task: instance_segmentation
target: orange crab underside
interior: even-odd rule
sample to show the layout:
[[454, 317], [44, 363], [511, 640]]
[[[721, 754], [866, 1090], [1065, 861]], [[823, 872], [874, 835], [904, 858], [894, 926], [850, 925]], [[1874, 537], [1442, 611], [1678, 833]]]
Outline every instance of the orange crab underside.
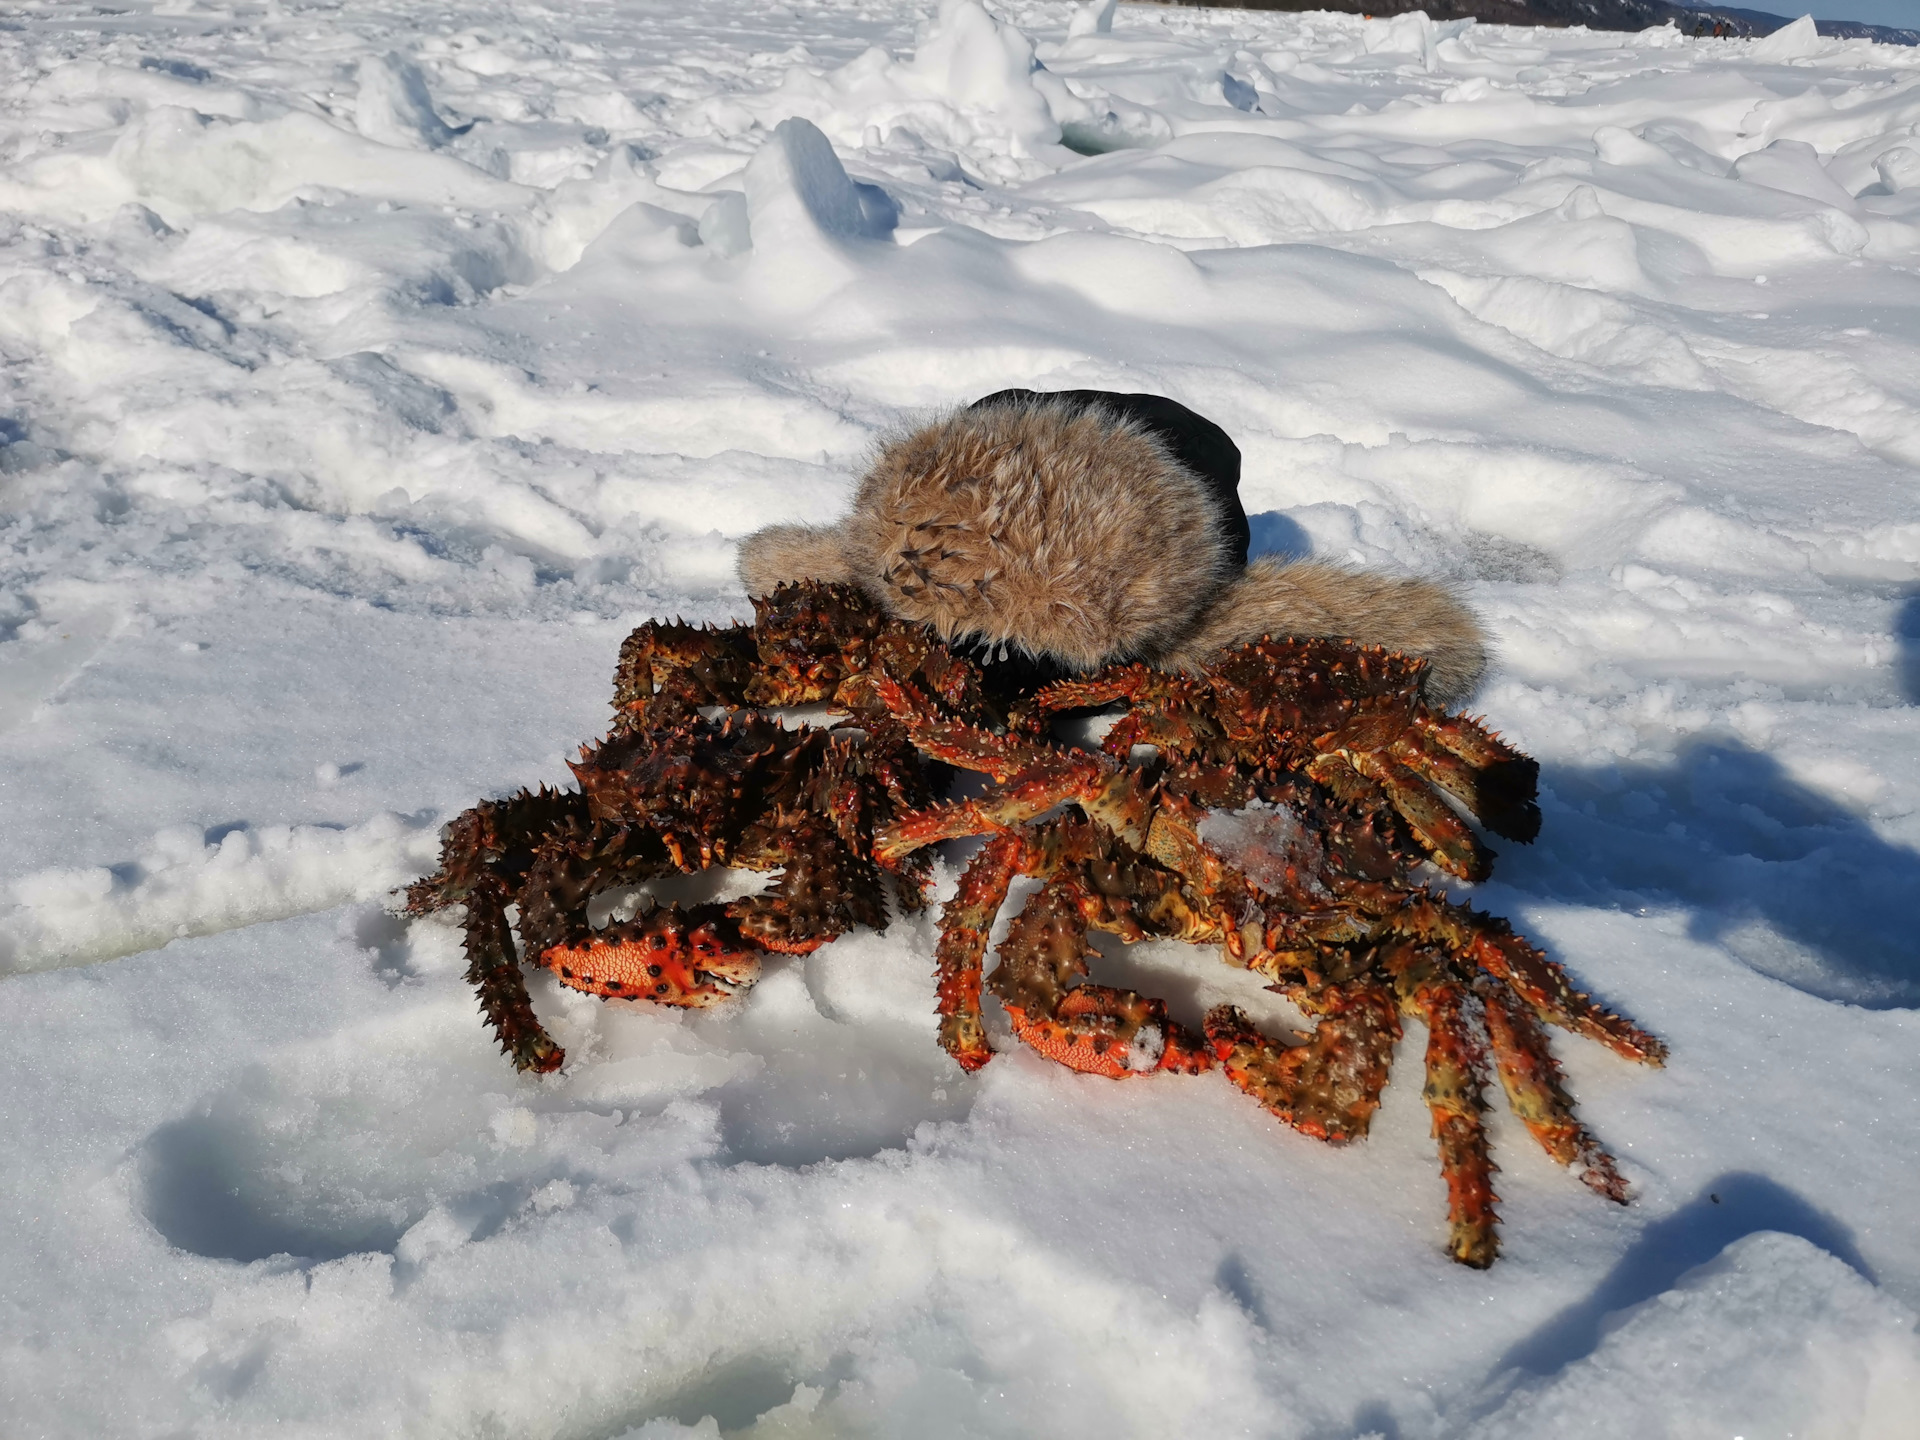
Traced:
[[1168, 1019], [1163, 1001], [1099, 985], [1085, 983], [1066, 993], [1051, 1016], [1033, 1014], [1012, 1003], [1005, 1007], [1016, 1036], [1042, 1056], [1077, 1071], [1115, 1079], [1160, 1071], [1194, 1074], [1212, 1068], [1213, 1058], [1195, 1037]]
[[566, 986], [608, 998], [633, 998], [698, 1009], [715, 1004], [734, 993], [725, 985], [748, 984], [759, 974], [760, 947], [729, 939], [713, 921], [690, 927], [670, 907], [636, 922], [612, 925], [585, 942], [553, 946], [540, 955], [539, 963], [557, 975]]

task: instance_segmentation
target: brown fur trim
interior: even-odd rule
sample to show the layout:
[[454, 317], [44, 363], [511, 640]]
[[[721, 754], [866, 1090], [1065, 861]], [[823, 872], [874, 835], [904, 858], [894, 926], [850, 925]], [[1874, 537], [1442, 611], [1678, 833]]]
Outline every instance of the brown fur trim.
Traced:
[[1191, 668], [1220, 648], [1269, 634], [1276, 636], [1338, 636], [1380, 646], [1429, 659], [1428, 693], [1437, 703], [1453, 705], [1470, 696], [1488, 665], [1486, 639], [1475, 617], [1453, 593], [1432, 581], [1356, 572], [1318, 561], [1253, 560], [1241, 577], [1224, 590], [1188, 634], [1158, 658], [1163, 665]]
[[749, 595], [768, 595], [781, 583], [810, 580], [832, 583], [866, 582], [871, 563], [864, 564], [850, 551], [844, 525], [833, 527], [820, 527], [792, 524], [769, 526], [742, 540], [736, 566]]
[[1206, 486], [1136, 424], [1101, 408], [1076, 409], [1056, 404], [1011, 404], [955, 413], [884, 446], [864, 481], [846, 528], [853, 553], [874, 558], [867, 583], [896, 616], [929, 624], [946, 638], [975, 637], [1089, 669], [1114, 660], [1150, 655], [1172, 642], [1232, 573], [1226, 537]]
[[1366, 574], [1319, 562], [1260, 559], [1236, 572], [1221, 519], [1205, 485], [1133, 422], [1098, 407], [1019, 403], [956, 412], [883, 445], [856, 496], [853, 513], [836, 526], [776, 525], [749, 536], [741, 545], [737, 568], [750, 594], [767, 594], [781, 582], [805, 579], [860, 583], [900, 618], [927, 623], [949, 639], [974, 638], [1055, 659], [1083, 672], [1125, 658], [1190, 669], [1220, 648], [1264, 635], [1340, 636], [1428, 658], [1430, 695], [1439, 703], [1456, 704], [1472, 693], [1487, 665], [1486, 639], [1474, 617], [1451, 592], [1431, 581]]

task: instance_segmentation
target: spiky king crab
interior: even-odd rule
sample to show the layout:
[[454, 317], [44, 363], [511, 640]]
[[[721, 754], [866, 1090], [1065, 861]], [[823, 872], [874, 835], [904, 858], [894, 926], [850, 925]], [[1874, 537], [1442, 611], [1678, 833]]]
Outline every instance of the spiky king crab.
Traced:
[[[875, 863], [871, 835], [896, 814], [931, 802], [928, 767], [872, 691], [873, 675], [896, 676], [985, 724], [1006, 713], [969, 661], [953, 656], [922, 628], [891, 621], [857, 589], [790, 585], [756, 601], [756, 624], [716, 628], [650, 621], [627, 637], [616, 674], [614, 729], [571, 764], [579, 792], [527, 791], [466, 810], [444, 832], [440, 869], [406, 892], [411, 915], [463, 905], [469, 978], [504, 1049], [518, 1068], [546, 1074], [566, 1058], [532, 1013], [520, 959], [552, 971], [563, 985], [599, 995], [695, 1008], [714, 1005], [757, 977], [764, 952], [806, 953], [860, 924], [883, 929], [888, 920], [880, 867], [899, 872], [901, 901], [917, 906], [928, 875], [925, 856]], [[780, 873], [767, 891], [725, 904], [665, 905], [629, 921], [591, 925], [590, 908], [609, 892], [718, 866]], [[769, 719], [762, 708], [814, 706], [830, 699], [852, 712], [855, 723], [831, 727]]]
[[[909, 686], [882, 677], [880, 692], [923, 753], [991, 778], [988, 792], [903, 815], [877, 835], [876, 858], [895, 865], [935, 841], [987, 835], [942, 916], [939, 951], [942, 1042], [967, 1069], [991, 1058], [979, 1010], [986, 938], [1016, 873], [1044, 881], [1011, 923], [988, 982], [1023, 1042], [1072, 1069], [1114, 1077], [1218, 1067], [1285, 1122], [1335, 1143], [1364, 1136], [1380, 1101], [1404, 1015], [1428, 1029], [1425, 1090], [1449, 1195], [1451, 1255], [1483, 1267], [1498, 1254], [1493, 1171], [1482, 1118], [1487, 1071], [1496, 1070], [1512, 1108], [1546, 1152], [1607, 1198], [1624, 1203], [1627, 1191], [1612, 1159], [1576, 1119], [1542, 1025], [1571, 1029], [1641, 1063], [1662, 1063], [1661, 1043], [1593, 1002], [1552, 962], [1500, 920], [1452, 901], [1414, 879], [1423, 860], [1464, 878], [1484, 878], [1492, 858], [1441, 795], [1449, 796], [1498, 833], [1525, 840], [1537, 833], [1536, 767], [1473, 721], [1431, 714], [1422, 699], [1423, 662], [1340, 641], [1265, 639], [1225, 652], [1194, 676], [1128, 666], [1041, 691], [1007, 735], [944, 717]], [[1263, 974], [1318, 1021], [1310, 1037], [1287, 1042], [1261, 1034], [1235, 1006], [1214, 1008], [1198, 1037], [1169, 1020], [1162, 1001], [1086, 982], [1090, 928], [1133, 941], [1149, 937], [1220, 944], [1228, 961]], [[1129, 706], [1098, 752], [1062, 749], [1039, 738], [1046, 715], [1120, 701]]]
[[[1115, 1077], [1218, 1069], [1294, 1128], [1334, 1143], [1363, 1137], [1380, 1102], [1404, 1015], [1427, 1027], [1426, 1091], [1449, 1193], [1452, 1256], [1483, 1267], [1498, 1253], [1491, 1162], [1482, 1120], [1487, 1072], [1496, 1071], [1514, 1111], [1547, 1152], [1611, 1200], [1627, 1196], [1612, 1160], [1575, 1117], [1542, 1026], [1575, 1030], [1643, 1063], [1660, 1063], [1660, 1043], [1580, 994], [1559, 968], [1506, 925], [1418, 882], [1424, 864], [1479, 880], [1492, 859], [1457, 811], [1522, 841], [1538, 830], [1534, 766], [1472, 721], [1427, 709], [1421, 662], [1335, 640], [1263, 641], [1229, 650], [1191, 676], [1127, 666], [1037, 689], [953, 653], [922, 628], [889, 619], [856, 589], [800, 584], [755, 601], [756, 624], [713, 629], [653, 621], [622, 646], [612, 733], [573, 765], [579, 793], [527, 792], [465, 812], [447, 830], [440, 871], [408, 891], [414, 914], [464, 904], [470, 977], [505, 1050], [522, 1070], [552, 1071], [565, 1057], [533, 1017], [508, 916], [513, 908], [524, 958], [589, 993], [685, 1006], [713, 1005], [756, 977], [764, 951], [804, 953], [858, 925], [885, 926], [888, 871], [899, 903], [919, 904], [935, 842], [985, 836], [941, 915], [937, 983], [941, 1043], [969, 1071], [992, 1058], [981, 1008], [983, 977], [1023, 1043], [1078, 1071]], [[1228, 962], [1258, 972], [1317, 1021], [1309, 1036], [1268, 1037], [1232, 1005], [1214, 1008], [1197, 1035], [1172, 1021], [1162, 1001], [1088, 981], [1089, 931], [1221, 945]], [[724, 905], [669, 906], [595, 928], [588, 910], [609, 892], [718, 865], [781, 872], [769, 891]], [[1060, 712], [1124, 705], [1100, 751], [1061, 744], [1048, 729]], [[988, 935], [1018, 873], [1039, 879], [985, 974]], [[779, 724], [758, 710], [828, 703], [849, 718], [833, 727]], [[987, 776], [986, 793], [936, 803], [945, 765]]]

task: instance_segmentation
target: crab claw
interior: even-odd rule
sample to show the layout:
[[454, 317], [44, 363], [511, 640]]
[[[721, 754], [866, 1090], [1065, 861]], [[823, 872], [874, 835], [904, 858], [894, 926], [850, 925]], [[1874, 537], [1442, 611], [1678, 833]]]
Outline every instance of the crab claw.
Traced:
[[1167, 1018], [1164, 1002], [1128, 991], [1088, 984], [1068, 991], [1050, 1015], [1009, 1004], [1006, 1008], [1017, 1037], [1048, 1059], [1083, 1073], [1120, 1078], [1166, 1070], [1192, 1074], [1212, 1067], [1212, 1058], [1198, 1039]]
[[1400, 1029], [1392, 998], [1379, 986], [1363, 982], [1345, 987], [1326, 987], [1309, 1002], [1321, 1018], [1307, 1042], [1289, 1047], [1259, 1032], [1236, 1006], [1222, 1004], [1207, 1014], [1204, 1027], [1214, 1053], [1231, 1080], [1285, 1122], [1310, 1136], [1338, 1143], [1364, 1137], [1379, 1103]]
[[636, 921], [612, 925], [581, 940], [552, 946], [539, 956], [539, 963], [554, 972], [566, 986], [604, 997], [646, 999], [679, 1007], [704, 1008], [718, 1003], [734, 993], [726, 986], [750, 984], [759, 974], [761, 951], [739, 937], [737, 930], [723, 915], [698, 921], [671, 904]]

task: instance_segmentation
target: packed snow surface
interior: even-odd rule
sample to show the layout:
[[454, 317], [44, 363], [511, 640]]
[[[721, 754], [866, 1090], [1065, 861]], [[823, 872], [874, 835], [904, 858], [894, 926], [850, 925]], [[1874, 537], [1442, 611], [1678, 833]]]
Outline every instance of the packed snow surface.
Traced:
[[[96, 8], [12, 0], [0, 14], [0, 1102], [0, 1430], [11, 1436], [967, 1437], [1911, 1436], [1919, 1409], [1920, 953], [1920, 51], [1818, 39], [1806, 23], [1757, 43], [1130, 6], [846, 0], [388, 4], [373, 0], [124, 0]], [[928, 919], [784, 961], [725, 1011], [689, 1016], [533, 987], [571, 1063], [551, 1079], [517, 1078], [479, 1023], [452, 925], [396, 919], [389, 892], [432, 864], [437, 826], [477, 798], [564, 776], [571, 747], [601, 730], [618, 641], [644, 617], [742, 618], [733, 544], [763, 522], [834, 517], [876, 435], [1005, 385], [1158, 391], [1198, 408], [1240, 442], [1256, 547], [1456, 580], [1499, 642], [1481, 709], [1543, 764], [1545, 830], [1477, 893], [1673, 1048], [1664, 1071], [1556, 1037], [1584, 1114], [1633, 1182], [1631, 1207], [1601, 1203], [1494, 1113], [1506, 1255], [1485, 1274], [1449, 1264], [1414, 1027], [1370, 1140], [1339, 1151], [1287, 1131], [1219, 1076], [1115, 1084], [1009, 1052], [965, 1078], [935, 1045]], [[1167, 995], [1177, 1019], [1232, 998], [1272, 1028], [1301, 1017], [1208, 953], [1167, 945], [1108, 955], [1103, 974]]]

